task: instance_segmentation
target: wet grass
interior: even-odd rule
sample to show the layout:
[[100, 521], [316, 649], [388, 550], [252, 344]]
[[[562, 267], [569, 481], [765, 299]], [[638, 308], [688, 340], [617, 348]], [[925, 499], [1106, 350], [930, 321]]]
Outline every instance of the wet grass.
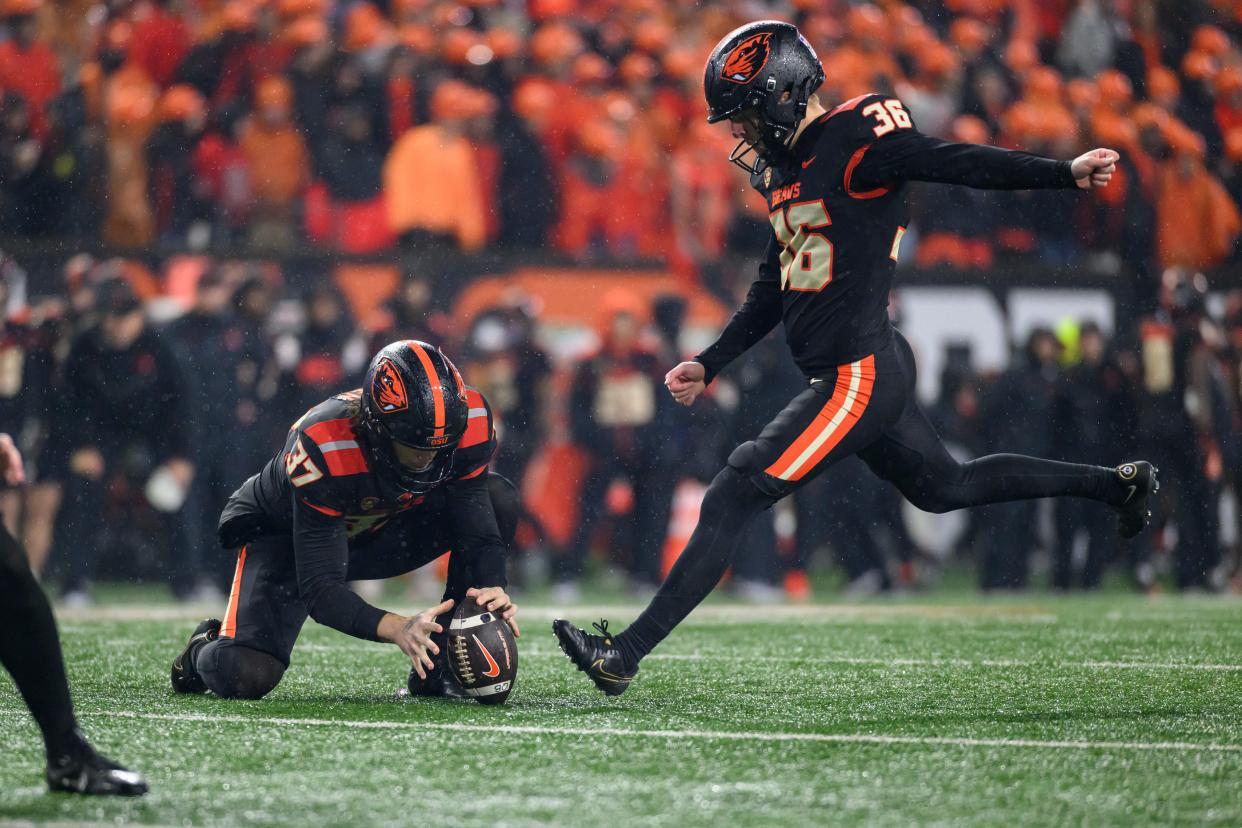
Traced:
[[[616, 699], [603, 698], [558, 654], [544, 612], [528, 612], [517, 689], [505, 707], [393, 698], [405, 672], [398, 653], [308, 624], [284, 683], [258, 703], [172, 695], [166, 669], [194, 622], [167, 618], [68, 616], [63, 623], [66, 654], [85, 730], [108, 752], [146, 773], [154, 791], [142, 801], [89, 800], [43, 793], [39, 737], [7, 678], [0, 680], [0, 819], [107, 823], [290, 825], [532, 824], [699, 825], [846, 824], [889, 825], [1242, 824], [1242, 605], [1236, 599], [1132, 597], [981, 599], [961, 593], [927, 602], [875, 602], [767, 612], [716, 604], [691, 619], [647, 662], [631, 691]], [[593, 619], [587, 611], [570, 611], [579, 624]], [[612, 617], [618, 628], [630, 619], [623, 610]]]

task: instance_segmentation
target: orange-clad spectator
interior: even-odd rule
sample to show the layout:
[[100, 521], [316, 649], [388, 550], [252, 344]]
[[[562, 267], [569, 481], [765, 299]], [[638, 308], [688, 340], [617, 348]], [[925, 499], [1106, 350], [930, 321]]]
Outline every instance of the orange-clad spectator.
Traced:
[[149, 0], [135, 11], [134, 17], [130, 59], [161, 87], [165, 87], [172, 83], [175, 72], [190, 49], [190, 33], [183, 17], [168, 10], [171, 0]]
[[1195, 29], [1192, 36], [1191, 49], [1222, 61], [1232, 47], [1228, 34], [1220, 28], [1210, 25], [1201, 25]]
[[688, 275], [696, 273], [698, 269], [719, 259], [725, 251], [725, 244], [732, 212], [733, 189], [745, 186], [726, 159], [733, 142], [723, 133], [701, 119], [695, 121], [688, 131], [682, 145], [673, 155], [670, 194], [670, 202], [674, 247], [670, 252], [675, 269]]
[[1215, 81], [1216, 100], [1214, 110], [1215, 121], [1222, 134], [1227, 134], [1242, 125], [1242, 69], [1231, 65], [1221, 69]]
[[851, 8], [847, 16], [846, 28], [852, 38], [830, 55], [820, 55], [827, 75], [823, 94], [829, 100], [844, 101], [869, 92], [890, 88], [902, 74], [888, 46], [889, 27], [883, 13], [875, 6], [868, 3]]
[[1037, 46], [1029, 40], [1015, 39], [1009, 43], [1005, 50], [1004, 57], [1005, 64], [1014, 74], [1020, 78], [1040, 63]]
[[574, 134], [572, 153], [565, 163], [561, 179], [562, 209], [556, 233], [557, 247], [572, 255], [586, 255], [594, 248], [603, 247], [608, 241], [608, 234], [615, 216], [615, 207], [609, 201], [608, 191], [622, 172], [621, 168], [624, 151], [624, 137], [615, 125], [605, 119], [593, 119], [580, 124]]
[[607, 235], [612, 253], [630, 256], [655, 257], [666, 254], [664, 238], [667, 230], [668, 183], [665, 157], [662, 153], [650, 109], [638, 107], [630, 97], [620, 92], [609, 92], [602, 99], [604, 117], [613, 124], [623, 140], [617, 161], [624, 172], [608, 189], [607, 197], [611, 210]]
[[1061, 79], [1054, 69], [1042, 66], [1031, 69], [1026, 78], [1024, 98], [1013, 105], [1002, 118], [1002, 123], [1011, 143], [1028, 150], [1040, 152], [1048, 151], [1054, 153], [1069, 149], [1063, 145], [1072, 142], [1076, 135], [1077, 127], [1074, 117], [1061, 102]]
[[1113, 111], [1120, 112], [1125, 110], [1133, 100], [1133, 87], [1129, 78], [1123, 73], [1114, 69], [1108, 69], [1096, 74], [1095, 81], [1099, 92], [1100, 104]]
[[1162, 165], [1159, 174], [1159, 195], [1157, 205], [1157, 258], [1161, 267], [1182, 266], [1197, 270], [1211, 268], [1225, 259], [1242, 229], [1242, 220], [1237, 207], [1219, 180], [1204, 168], [1203, 162], [1205, 151], [1203, 139], [1185, 126], [1175, 122], [1166, 127], [1165, 138], [1173, 157]]
[[294, 215], [295, 201], [302, 193], [309, 182], [310, 160], [305, 142], [292, 121], [293, 94], [288, 80], [274, 75], [261, 81], [256, 92], [254, 113], [240, 127], [239, 143], [247, 162], [255, 200], [255, 215], [252, 226], [252, 237], [265, 239], [265, 246], [291, 246], [294, 240]]
[[60, 76], [55, 54], [49, 46], [38, 39], [35, 15], [40, 5], [39, 0], [1, 0], [0, 11], [4, 23], [10, 34], [10, 38], [0, 43], [0, 89], [19, 94], [28, 103], [31, 114], [31, 124], [35, 134], [41, 137], [47, 133], [47, 121], [44, 108], [60, 91]]
[[1162, 64], [1156, 64], [1149, 69], [1147, 80], [1147, 96], [1149, 101], [1167, 111], [1172, 112], [1176, 110], [1180, 99], [1181, 85], [1177, 75], [1173, 70]]
[[396, 142], [383, 166], [384, 192], [389, 228], [409, 242], [450, 241], [464, 251], [473, 252], [481, 248], [486, 240], [487, 221], [484, 212], [492, 207], [484, 202], [475, 149], [466, 135], [468, 121], [475, 118], [490, 118], [495, 110], [495, 101], [489, 94], [458, 81], [443, 81], [432, 95], [431, 107], [433, 122], [410, 130]]
[[1092, 111], [1099, 103], [1100, 94], [1099, 89], [1093, 80], [1081, 78], [1076, 78], [1069, 81], [1065, 86], [1065, 96], [1072, 113], [1077, 117], [1084, 117]]
[[104, 32], [99, 58], [105, 77], [102, 83], [102, 101], [107, 140], [107, 204], [103, 230], [104, 242], [120, 247], [135, 247], [148, 244], [154, 235], [154, 222], [148, 195], [148, 171], [144, 149], [146, 141], [157, 121], [158, 88], [142, 69], [126, 59], [132, 30], [126, 21], [116, 20]]

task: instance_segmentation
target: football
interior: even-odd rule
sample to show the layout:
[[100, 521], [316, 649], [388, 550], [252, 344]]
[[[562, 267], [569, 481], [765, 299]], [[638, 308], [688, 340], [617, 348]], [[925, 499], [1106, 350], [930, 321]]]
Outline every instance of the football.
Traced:
[[502, 704], [512, 691], [517, 672], [518, 660], [516, 642], [511, 629], [499, 615], [478, 604], [473, 598], [465, 598], [454, 611], [447, 635], [447, 663], [466, 693], [481, 703], [491, 705]]

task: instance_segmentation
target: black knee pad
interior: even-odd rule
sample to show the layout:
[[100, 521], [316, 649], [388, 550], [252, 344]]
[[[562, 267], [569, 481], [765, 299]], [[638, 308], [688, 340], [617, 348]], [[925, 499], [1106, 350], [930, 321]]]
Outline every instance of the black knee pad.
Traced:
[[486, 483], [502, 540], [508, 546], [512, 545], [521, 512], [520, 496], [515, 485], [505, 477], [495, 473], [489, 473]]
[[775, 500], [779, 500], [792, 492], [795, 486], [789, 482], [767, 474], [760, 459], [758, 445], [752, 440], [738, 446], [728, 458], [728, 466], [736, 470], [763, 494]]
[[777, 500], [757, 486], [753, 475], [748, 475], [729, 464], [715, 477], [705, 493], [700, 510], [700, 523], [709, 522], [719, 522], [726, 516], [742, 513], [755, 513], [770, 506]]
[[283, 676], [286, 666], [273, 656], [264, 652], [235, 644], [232, 639], [220, 639], [202, 647], [195, 659], [195, 666], [210, 691], [221, 698], [238, 699], [260, 699], [275, 688]]

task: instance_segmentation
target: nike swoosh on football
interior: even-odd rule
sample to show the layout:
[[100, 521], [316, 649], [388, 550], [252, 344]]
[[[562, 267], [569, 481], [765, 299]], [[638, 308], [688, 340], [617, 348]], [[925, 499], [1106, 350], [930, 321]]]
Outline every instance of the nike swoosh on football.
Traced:
[[488, 663], [489, 668], [481, 674], [489, 678], [497, 677], [500, 673], [500, 669], [498, 664], [487, 649], [477, 637], [477, 635], [472, 635], [472, 637], [480, 649]]

